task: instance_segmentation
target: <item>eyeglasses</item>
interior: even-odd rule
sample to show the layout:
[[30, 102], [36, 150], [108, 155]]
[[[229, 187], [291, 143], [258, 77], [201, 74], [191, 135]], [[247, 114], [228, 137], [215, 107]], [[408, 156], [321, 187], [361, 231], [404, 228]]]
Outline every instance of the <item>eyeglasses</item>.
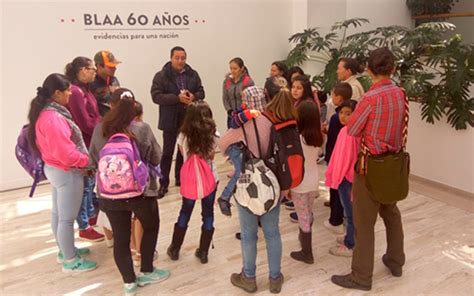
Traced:
[[98, 69], [95, 67], [85, 67], [85, 69], [90, 71], [91, 70], [95, 71]]

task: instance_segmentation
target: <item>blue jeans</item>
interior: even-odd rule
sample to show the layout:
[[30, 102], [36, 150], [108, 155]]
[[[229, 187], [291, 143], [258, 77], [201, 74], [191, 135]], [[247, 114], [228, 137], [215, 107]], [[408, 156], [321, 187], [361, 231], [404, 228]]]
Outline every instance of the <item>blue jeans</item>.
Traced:
[[344, 209], [344, 218], [346, 222], [346, 234], [344, 240], [344, 245], [349, 249], [353, 249], [355, 245], [354, 236], [354, 231], [353, 214], [351, 197], [352, 185], [345, 177], [342, 182], [338, 188], [339, 197], [342, 205]]
[[44, 168], [45, 174], [52, 186], [52, 217], [51, 224], [52, 230], [59, 248], [63, 253], [66, 260], [74, 259], [76, 252], [74, 244], [74, 227], [73, 229], [74, 220], [77, 216], [81, 204], [83, 188], [83, 176], [81, 172], [77, 170], [66, 171], [45, 164]]
[[[217, 189], [212, 193], [201, 200], [202, 212], [201, 210], [202, 222], [202, 228], [206, 230], [213, 230], [214, 214], [214, 202]], [[196, 201], [182, 197], [182, 205], [179, 216], [177, 222], [178, 226], [185, 229], [188, 225]]]
[[257, 238], [258, 222], [260, 220], [263, 230], [265, 236], [270, 278], [277, 279], [281, 274], [282, 243], [279, 228], [279, 223], [280, 203], [276, 207], [269, 212], [259, 217], [250, 213], [239, 205], [237, 203], [237, 207], [239, 210], [239, 216], [241, 231], [241, 244], [243, 264], [243, 272], [246, 277], [254, 278], [256, 274]]
[[236, 185], [241, 173], [242, 167], [242, 144], [238, 143], [239, 144], [234, 144], [229, 147], [226, 152], [233, 164], [235, 172], [233, 176], [232, 176], [221, 194], [221, 198], [224, 200], [229, 201], [231, 197], [234, 192]]
[[82, 202], [81, 207], [77, 216], [76, 220], [79, 226], [79, 229], [82, 230], [86, 229], [89, 225], [89, 218], [93, 217], [95, 214], [94, 201], [97, 197], [94, 191], [95, 185], [95, 175], [91, 176], [84, 176], [84, 186]]

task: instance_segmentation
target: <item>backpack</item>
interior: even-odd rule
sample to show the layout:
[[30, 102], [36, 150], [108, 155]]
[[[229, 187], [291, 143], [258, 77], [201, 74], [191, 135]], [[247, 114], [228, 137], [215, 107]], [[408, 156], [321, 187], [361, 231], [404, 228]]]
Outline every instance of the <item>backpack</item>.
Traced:
[[[246, 144], [243, 150], [243, 158], [242, 171], [237, 183], [234, 197], [237, 203], [250, 213], [259, 216], [264, 215], [275, 207], [279, 203], [280, 191], [280, 187], [277, 178], [273, 172], [268, 168], [263, 160], [254, 156], [248, 148], [248, 141], [244, 126], [242, 127]], [[262, 156], [257, 126], [254, 119], [252, 119], [255, 130], [259, 152]]]
[[[273, 171], [278, 179], [281, 191], [294, 188], [302, 182], [304, 175], [304, 156], [300, 140], [300, 136], [297, 127], [296, 120], [289, 120], [289, 121], [278, 123], [273, 123], [270, 135], [269, 154], [265, 161], [266, 165]], [[270, 121], [274, 122], [270, 114], [264, 114]]]
[[28, 135], [29, 124], [23, 126], [17, 139], [17, 143], [15, 147], [15, 153], [16, 157], [20, 164], [30, 176], [34, 179], [29, 195], [30, 199], [33, 195], [35, 190], [38, 183], [47, 179], [46, 175], [44, 173], [44, 163], [39, 152], [31, 148], [31, 144], [29, 146]]
[[187, 199], [196, 200], [204, 198], [210, 195], [216, 188], [216, 182], [211, 167], [207, 161], [195, 154], [191, 154], [183, 164], [180, 171], [180, 181], [182, 185], [180, 187], [180, 194]]
[[97, 173], [97, 186], [101, 197], [112, 199], [125, 199], [139, 196], [143, 194], [147, 185], [149, 176], [148, 165], [141, 160], [139, 151], [134, 141], [127, 135], [123, 133], [117, 133], [111, 136], [99, 153], [99, 157]]

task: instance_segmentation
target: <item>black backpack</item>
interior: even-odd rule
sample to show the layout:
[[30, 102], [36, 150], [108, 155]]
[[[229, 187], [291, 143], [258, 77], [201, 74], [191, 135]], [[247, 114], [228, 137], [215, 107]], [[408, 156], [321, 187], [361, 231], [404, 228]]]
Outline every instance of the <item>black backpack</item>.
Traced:
[[266, 165], [274, 172], [279, 182], [280, 190], [286, 190], [294, 188], [302, 182], [304, 175], [304, 156], [301, 144], [299, 132], [298, 132], [296, 120], [291, 120], [279, 123], [274, 123], [270, 114], [264, 114], [273, 124], [270, 135], [270, 139], [268, 156], [265, 160]]

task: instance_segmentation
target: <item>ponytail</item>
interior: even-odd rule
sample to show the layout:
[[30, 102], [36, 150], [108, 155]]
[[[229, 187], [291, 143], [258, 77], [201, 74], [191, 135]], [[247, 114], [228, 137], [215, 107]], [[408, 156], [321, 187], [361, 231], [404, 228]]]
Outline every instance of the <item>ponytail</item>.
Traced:
[[82, 68], [87, 67], [92, 64], [92, 60], [88, 58], [84, 57], [75, 57], [72, 62], [68, 63], [65, 68], [65, 74], [69, 81], [73, 82], [77, 81], [77, 76], [79, 72]]
[[30, 105], [30, 109], [28, 115], [29, 124], [28, 131], [28, 141], [30, 145], [34, 150], [38, 151], [36, 144], [36, 123], [42, 111], [51, 99], [56, 90], [63, 91], [69, 88], [70, 84], [65, 75], [59, 74], [54, 73], [49, 75], [45, 80], [42, 87], [38, 87], [36, 97], [31, 101]]

